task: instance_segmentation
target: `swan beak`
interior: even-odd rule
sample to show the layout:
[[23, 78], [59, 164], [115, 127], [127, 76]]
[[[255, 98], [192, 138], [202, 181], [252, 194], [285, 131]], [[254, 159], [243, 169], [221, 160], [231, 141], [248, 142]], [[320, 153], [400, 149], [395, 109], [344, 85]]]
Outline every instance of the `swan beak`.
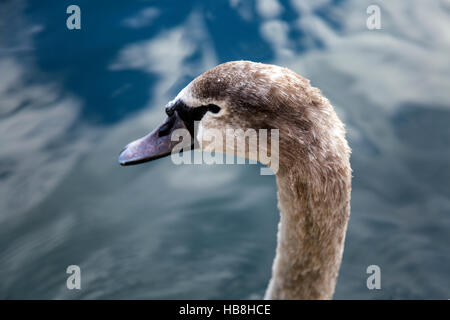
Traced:
[[124, 166], [138, 164], [158, 159], [170, 155], [174, 146], [182, 144], [184, 150], [189, 150], [189, 147], [193, 147], [193, 139], [189, 133], [189, 139], [184, 139], [182, 142], [178, 141], [172, 141], [171, 137], [173, 132], [177, 129], [184, 129], [189, 132], [183, 121], [178, 115], [176, 111], [167, 118], [160, 126], [147, 135], [128, 144], [121, 152], [118, 159], [120, 165]]

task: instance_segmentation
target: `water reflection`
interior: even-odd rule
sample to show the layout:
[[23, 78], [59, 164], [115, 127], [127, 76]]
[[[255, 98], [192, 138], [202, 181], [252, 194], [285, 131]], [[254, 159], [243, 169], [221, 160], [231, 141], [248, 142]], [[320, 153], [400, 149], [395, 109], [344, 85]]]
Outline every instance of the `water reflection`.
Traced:
[[[219, 63], [231, 60], [248, 59], [285, 65], [307, 77], [329, 97], [348, 127], [355, 176], [351, 219], [336, 298], [448, 298], [449, 291], [447, 271], [450, 264], [448, 251], [450, 219], [449, 178], [450, 73], [447, 54], [450, 46], [450, 10], [445, 1], [383, 3], [382, 31], [369, 31], [365, 28], [366, 8], [371, 3], [363, 1], [228, 1], [200, 2], [158, 1], [115, 4], [105, 1], [81, 1], [83, 30], [74, 32], [64, 28], [65, 9], [69, 3], [57, 0], [52, 6], [30, 1], [9, 1], [0, 3], [0, 140], [0, 298], [261, 298], [268, 280], [275, 247], [277, 216], [274, 177], [260, 176], [256, 166], [175, 166], [167, 159], [139, 167], [121, 169], [115, 161], [122, 145], [153, 128], [164, 116], [161, 107], [198, 74]], [[74, 263], [82, 268], [82, 290], [74, 292], [65, 288], [65, 268]], [[372, 263], [382, 267], [382, 291], [367, 291], [365, 268]]]

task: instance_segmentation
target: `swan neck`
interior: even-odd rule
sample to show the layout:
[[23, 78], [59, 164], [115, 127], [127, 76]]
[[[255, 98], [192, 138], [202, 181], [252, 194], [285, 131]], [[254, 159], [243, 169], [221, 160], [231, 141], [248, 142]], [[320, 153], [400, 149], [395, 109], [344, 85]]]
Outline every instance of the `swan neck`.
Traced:
[[290, 172], [286, 174], [277, 174], [278, 198], [278, 204], [280, 211], [280, 220], [278, 228], [276, 256], [273, 264], [272, 275], [266, 294], [265, 299], [331, 299], [333, 295], [335, 286], [342, 257], [345, 235], [349, 213], [349, 203], [350, 193], [349, 178], [334, 183], [328, 182], [326, 186], [316, 182], [312, 184], [308, 179], [301, 181], [297, 172]]

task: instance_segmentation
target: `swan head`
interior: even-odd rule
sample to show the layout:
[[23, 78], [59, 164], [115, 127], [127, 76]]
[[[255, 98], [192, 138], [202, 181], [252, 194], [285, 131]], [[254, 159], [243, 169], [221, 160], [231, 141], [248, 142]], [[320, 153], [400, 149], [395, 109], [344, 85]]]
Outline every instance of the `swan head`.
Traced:
[[[316, 161], [334, 148], [346, 148], [345, 132], [341, 122], [337, 118], [327, 99], [322, 96], [319, 90], [310, 86], [309, 81], [289, 69], [277, 66], [247, 61], [235, 61], [222, 64], [198, 76], [164, 107], [168, 117], [160, 126], [146, 136], [127, 145], [119, 157], [119, 163], [124, 166], [153, 160], [169, 155], [180, 141], [170, 138], [178, 128], [189, 132], [189, 138], [183, 147], [196, 147], [204, 151], [213, 151], [235, 155], [256, 160], [268, 165], [259, 156], [262, 151], [270, 155], [271, 162], [275, 159], [280, 160], [280, 165], [287, 167], [300, 161]], [[251, 145], [255, 140], [249, 139], [247, 134], [251, 129], [258, 133], [262, 128], [267, 130], [267, 142], [262, 146], [260, 142], [254, 149]], [[279, 130], [279, 150], [272, 149], [270, 135], [273, 130]], [[229, 144], [225, 142], [233, 139], [237, 143]], [[213, 139], [204, 132], [213, 132]], [[246, 148], [238, 148], [239, 144], [244, 144]], [[218, 136], [224, 138], [220, 142]]]

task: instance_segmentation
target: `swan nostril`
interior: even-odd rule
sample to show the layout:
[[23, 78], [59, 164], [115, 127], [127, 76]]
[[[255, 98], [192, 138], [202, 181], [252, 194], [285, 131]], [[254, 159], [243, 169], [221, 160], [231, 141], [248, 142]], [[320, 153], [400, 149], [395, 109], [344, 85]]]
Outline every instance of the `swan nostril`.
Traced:
[[160, 137], [165, 136], [169, 133], [170, 129], [170, 126], [167, 124], [166, 124], [162, 126], [161, 127], [158, 132], [158, 136]]
[[158, 132], [158, 136], [160, 137], [165, 136], [169, 134], [175, 122], [175, 118], [174, 116], [170, 116], [168, 120], [159, 128]]

